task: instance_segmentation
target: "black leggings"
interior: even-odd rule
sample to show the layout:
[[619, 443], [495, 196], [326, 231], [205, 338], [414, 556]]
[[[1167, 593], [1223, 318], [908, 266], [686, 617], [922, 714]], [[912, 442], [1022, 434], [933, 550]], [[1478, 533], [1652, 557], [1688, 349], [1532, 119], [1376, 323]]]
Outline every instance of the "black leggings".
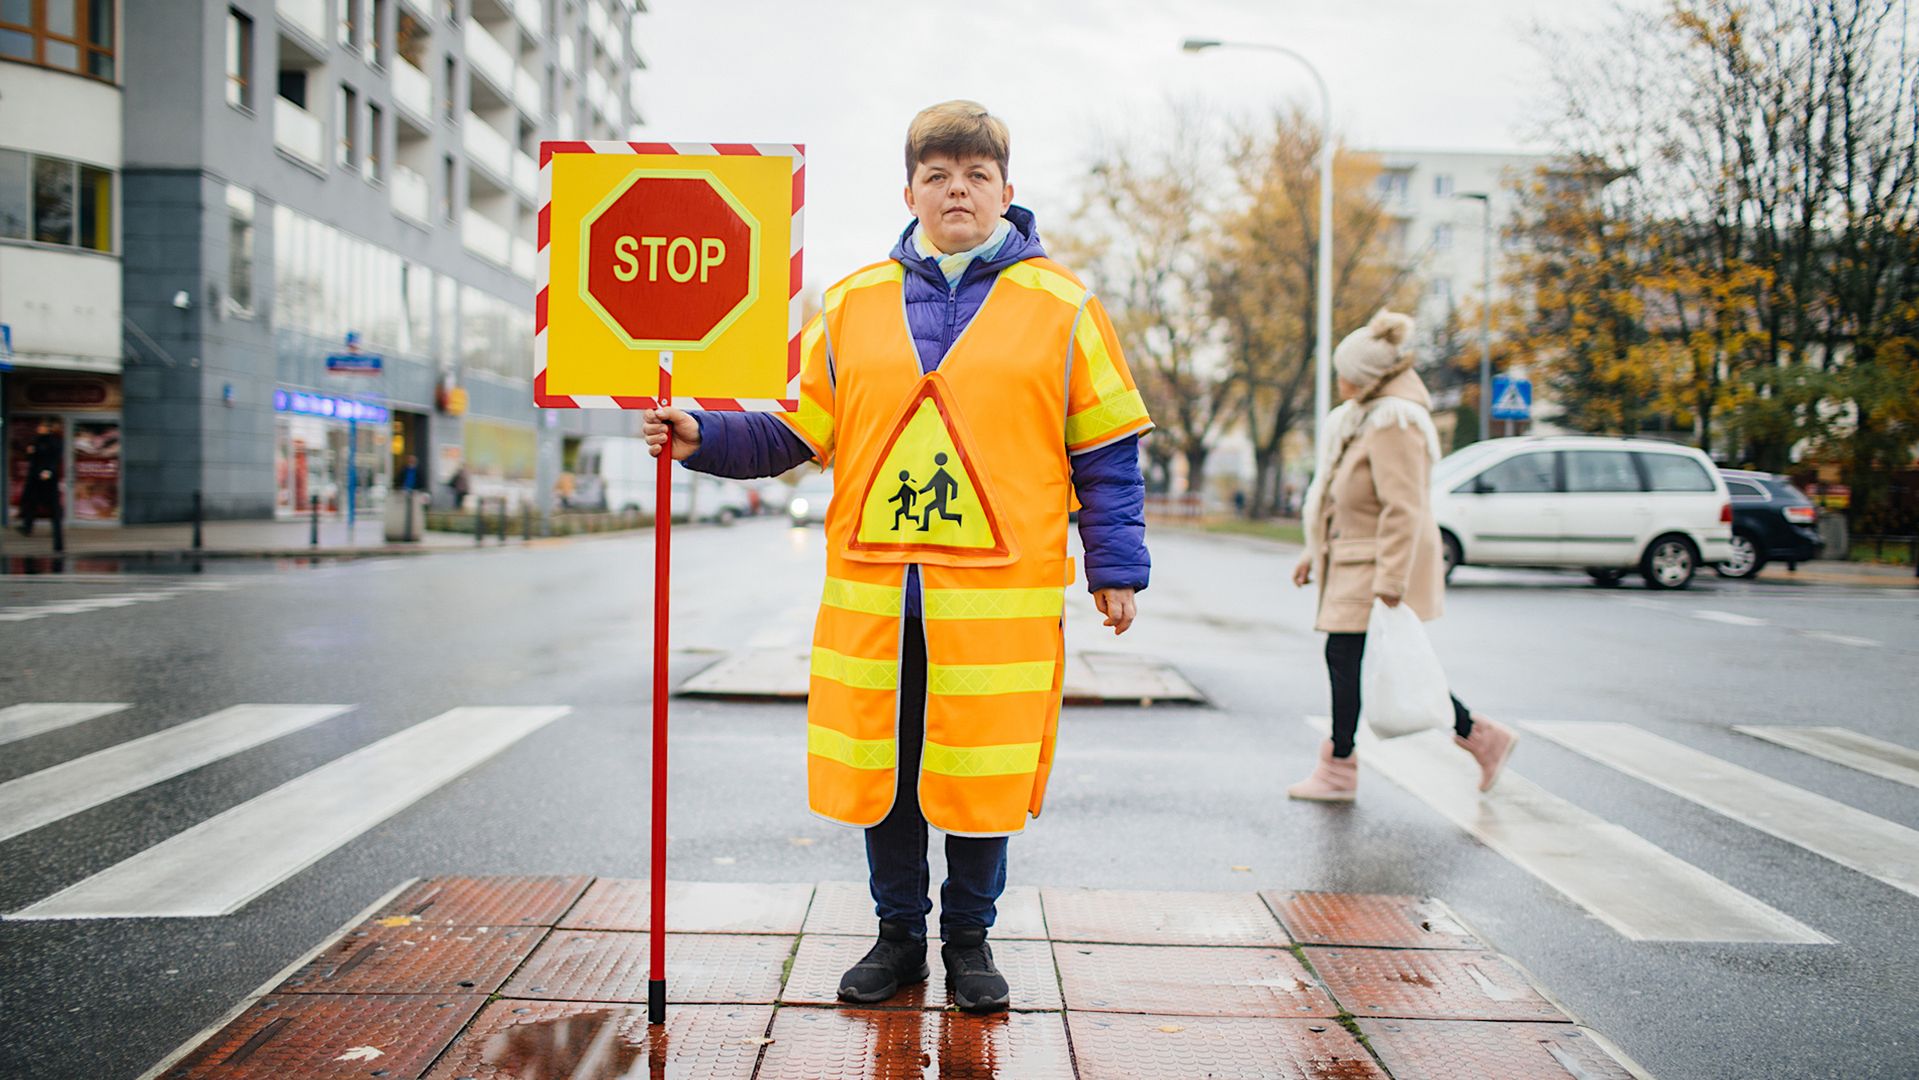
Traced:
[[[1329, 633], [1326, 645], [1325, 655], [1330, 677], [1332, 697], [1332, 740], [1334, 757], [1351, 756], [1361, 711], [1361, 666], [1366, 640], [1366, 633]], [[1456, 696], [1451, 698], [1455, 714], [1455, 732], [1462, 737], [1468, 736], [1473, 728], [1470, 712]]]

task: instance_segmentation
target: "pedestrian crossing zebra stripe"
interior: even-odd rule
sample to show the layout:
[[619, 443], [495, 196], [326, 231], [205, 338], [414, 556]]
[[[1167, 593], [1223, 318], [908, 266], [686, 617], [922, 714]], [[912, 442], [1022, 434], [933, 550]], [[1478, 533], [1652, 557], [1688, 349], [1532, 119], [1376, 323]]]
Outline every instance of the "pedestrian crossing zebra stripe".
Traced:
[[1919, 787], [1919, 750], [1879, 740], [1852, 730], [1836, 727], [1753, 726], [1735, 725], [1733, 730], [1844, 766], [1914, 787]]
[[231, 913], [403, 809], [571, 711], [565, 706], [456, 708], [344, 756], [224, 812], [7, 917], [11, 919], [55, 919], [218, 916]]
[[18, 741], [127, 709], [129, 705], [125, 703], [23, 703], [0, 709], [0, 745]]
[[168, 599], [187, 593], [224, 590], [233, 587], [228, 582], [188, 582], [162, 588], [100, 596], [48, 601], [35, 604], [0, 609], [0, 623], [29, 621], [54, 615], [75, 614], [126, 607], [131, 605]]
[[235, 706], [0, 784], [0, 842], [344, 713], [350, 705], [276, 705], [248, 704]]
[[[1556, 796], [1506, 768], [1492, 793], [1477, 792], [1478, 770], [1470, 757], [1451, 745], [1446, 732], [1438, 731], [1381, 741], [1362, 731], [1358, 741], [1360, 762], [1405, 789], [1459, 827], [1630, 940], [1656, 941], [1832, 944], [1832, 939], [1673, 855], [1636, 834]], [[1329, 722], [1325, 717], [1309, 717], [1306, 724], [1323, 734]]]
[[1533, 722], [1527, 729], [1600, 763], [1746, 825], [1914, 895], [1919, 895], [1919, 832], [1620, 722]]

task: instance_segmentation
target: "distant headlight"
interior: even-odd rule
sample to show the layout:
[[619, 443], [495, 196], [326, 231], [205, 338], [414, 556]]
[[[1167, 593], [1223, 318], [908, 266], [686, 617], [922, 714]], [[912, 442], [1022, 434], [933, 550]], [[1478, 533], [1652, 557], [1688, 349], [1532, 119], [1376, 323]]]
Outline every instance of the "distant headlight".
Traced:
[[809, 504], [805, 498], [795, 498], [790, 505], [790, 512], [793, 517], [799, 518], [803, 518], [807, 516], [809, 509]]

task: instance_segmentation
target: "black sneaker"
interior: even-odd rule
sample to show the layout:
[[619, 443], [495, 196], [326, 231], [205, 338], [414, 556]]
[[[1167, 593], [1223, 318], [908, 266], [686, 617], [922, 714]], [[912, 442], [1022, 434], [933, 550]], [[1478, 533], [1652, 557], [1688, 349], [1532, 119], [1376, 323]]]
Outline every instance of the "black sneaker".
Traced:
[[874, 1004], [891, 998], [904, 986], [924, 981], [929, 975], [925, 939], [913, 936], [904, 924], [881, 920], [878, 941], [865, 956], [842, 976], [838, 992], [839, 1000], [859, 1004]]
[[1006, 1011], [1009, 1003], [1009, 986], [995, 966], [984, 927], [960, 927], [947, 930], [947, 941], [942, 950], [942, 958], [947, 974], [947, 985], [952, 990], [955, 1002], [961, 1010], [973, 1013], [990, 1013]]

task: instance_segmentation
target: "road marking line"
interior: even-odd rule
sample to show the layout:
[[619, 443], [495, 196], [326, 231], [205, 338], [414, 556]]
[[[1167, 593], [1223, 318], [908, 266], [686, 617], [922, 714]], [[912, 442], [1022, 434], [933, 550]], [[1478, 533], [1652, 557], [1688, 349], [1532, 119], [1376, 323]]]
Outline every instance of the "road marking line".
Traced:
[[344, 705], [247, 705], [236, 706], [0, 784], [0, 842], [336, 716], [351, 708]]
[[54, 919], [217, 916], [231, 913], [403, 809], [571, 711], [565, 707], [458, 707], [344, 756], [209, 819], [14, 914], [9, 919]]
[[130, 706], [125, 703], [26, 703], [0, 709], [0, 744], [10, 743], [123, 710]]
[[1746, 627], [1757, 627], [1769, 625], [1767, 620], [1739, 614], [1714, 610], [1697, 610], [1692, 612], [1693, 618], [1726, 625]]
[[1919, 750], [1879, 740], [1852, 730], [1838, 727], [1751, 726], [1735, 725], [1733, 730], [1848, 767], [1914, 787], [1919, 787]]
[[1768, 834], [1912, 894], [1919, 895], [1919, 832], [1623, 723], [1597, 722], [1535, 722], [1524, 725], [1530, 730], [1601, 763]]
[[1881, 643], [1875, 640], [1818, 630], [1799, 631], [1803, 636], [1817, 640], [1835, 644], [1864, 648], [1876, 648], [1881, 647]]
[[[1478, 770], [1469, 756], [1452, 745], [1446, 731], [1434, 731], [1383, 742], [1362, 731], [1359, 740], [1362, 764], [1390, 779], [1487, 846], [1630, 940], [1831, 944], [1832, 939], [1675, 856], [1621, 826], [1606, 821], [1506, 769], [1493, 792], [1477, 793]], [[1323, 734], [1327, 718], [1307, 718], [1307, 725]]]
[[172, 598], [185, 593], [226, 590], [232, 587], [228, 582], [188, 582], [166, 587], [138, 592], [46, 602], [37, 604], [0, 609], [0, 622], [21, 622], [54, 615], [83, 613]]

